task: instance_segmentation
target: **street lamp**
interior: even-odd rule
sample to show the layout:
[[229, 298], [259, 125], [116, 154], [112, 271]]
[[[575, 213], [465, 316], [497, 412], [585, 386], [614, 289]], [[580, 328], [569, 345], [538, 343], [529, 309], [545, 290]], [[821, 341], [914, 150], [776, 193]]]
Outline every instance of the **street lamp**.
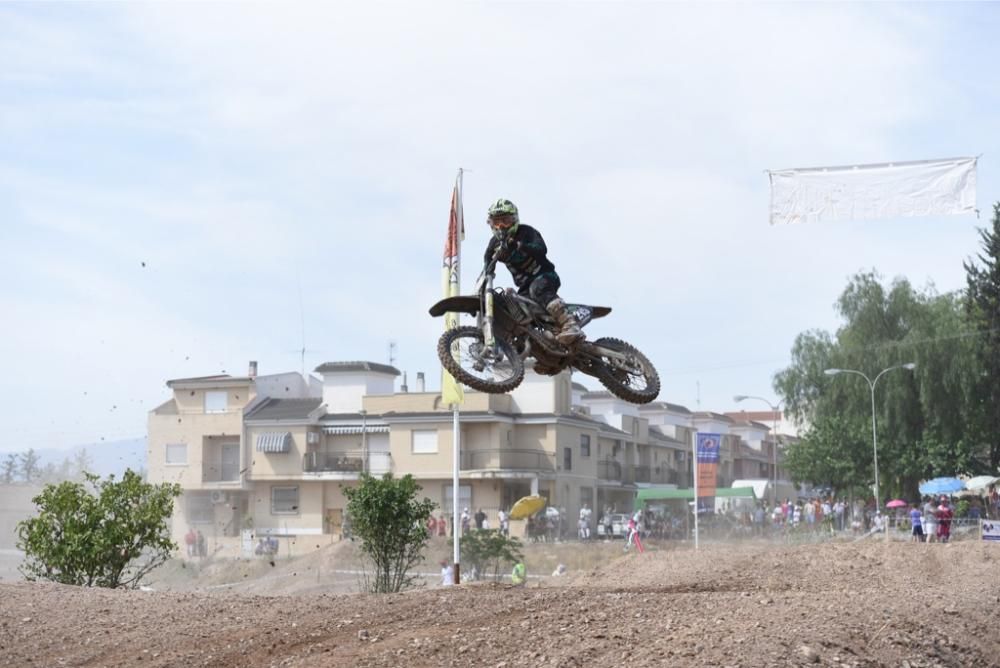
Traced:
[[877, 440], [875, 406], [875, 387], [880, 377], [889, 371], [897, 369], [905, 369], [912, 370], [917, 366], [913, 362], [890, 367], [883, 370], [872, 380], [865, 374], [857, 370], [847, 369], [832, 368], [824, 370], [824, 373], [831, 376], [843, 373], [851, 373], [862, 377], [868, 382], [871, 393], [872, 419], [873, 449], [874, 460], [875, 490], [876, 511], [880, 511], [880, 495], [878, 469], [877, 454]]
[[777, 430], [777, 416], [780, 409], [781, 401], [774, 405], [768, 400], [762, 397], [750, 395], [734, 395], [733, 400], [738, 403], [747, 399], [753, 399], [761, 401], [768, 405], [772, 411], [772, 433], [773, 439], [772, 448], [773, 470], [773, 480], [771, 492], [772, 502], [772, 508], [777, 505], [776, 498], [776, 493], [778, 471], [777, 460], [777, 445], [778, 441]]

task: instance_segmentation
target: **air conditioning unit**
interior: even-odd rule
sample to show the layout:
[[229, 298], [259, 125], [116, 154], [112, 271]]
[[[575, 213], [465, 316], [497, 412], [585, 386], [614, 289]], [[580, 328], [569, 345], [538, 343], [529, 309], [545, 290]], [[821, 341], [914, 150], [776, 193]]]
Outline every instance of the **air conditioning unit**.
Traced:
[[228, 502], [228, 495], [224, 492], [219, 490], [215, 490], [211, 492], [211, 500], [213, 504], [224, 504]]
[[318, 444], [320, 441], [320, 434], [317, 432], [311, 431], [307, 433], [307, 444], [312, 445]]

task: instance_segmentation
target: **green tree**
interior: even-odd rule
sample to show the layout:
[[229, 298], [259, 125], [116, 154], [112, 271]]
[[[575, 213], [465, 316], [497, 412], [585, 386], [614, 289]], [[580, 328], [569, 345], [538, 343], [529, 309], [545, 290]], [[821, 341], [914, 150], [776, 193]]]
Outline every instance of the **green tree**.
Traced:
[[32, 482], [38, 478], [40, 474], [39, 457], [33, 448], [19, 454], [19, 464], [20, 474], [23, 480], [28, 483]]
[[92, 491], [83, 483], [67, 481], [47, 485], [33, 500], [40, 514], [18, 523], [18, 547], [25, 552], [25, 560], [20, 569], [28, 580], [48, 580], [65, 584], [114, 588], [136, 588], [146, 574], [167, 560], [177, 546], [170, 540], [168, 522], [173, 511], [174, 499], [182, 493], [179, 485], [166, 483], [155, 485], [143, 482], [135, 472], [127, 470], [119, 482], [113, 474], [104, 481], [92, 473], [86, 476]]
[[412, 585], [414, 579], [409, 574], [410, 569], [422, 560], [422, 552], [428, 541], [427, 520], [436, 505], [426, 498], [419, 502], [416, 497], [421, 488], [409, 474], [397, 479], [390, 472], [379, 478], [363, 473], [357, 487], [345, 487], [343, 491], [348, 500], [347, 511], [352, 523], [352, 533], [361, 540], [361, 551], [372, 561], [372, 573], [366, 573], [366, 586], [372, 593], [393, 593]]
[[522, 545], [518, 539], [505, 536], [498, 530], [475, 530], [462, 535], [460, 541], [460, 550], [462, 557], [462, 563], [467, 565], [477, 573], [477, 577], [481, 577], [492, 570], [494, 580], [499, 581], [501, 577], [501, 570], [523, 558], [521, 551]]
[[0, 482], [7, 484], [13, 483], [16, 478], [17, 472], [19, 467], [17, 454], [13, 453], [8, 453], [0, 466]]
[[[975, 368], [961, 297], [954, 294], [938, 295], [931, 286], [920, 292], [903, 278], [885, 285], [875, 271], [853, 276], [835, 306], [844, 322], [834, 336], [817, 330], [797, 336], [792, 352], [792, 365], [775, 376], [775, 390], [784, 398], [789, 415], [803, 423], [816, 425], [816, 431], [798, 451], [803, 456], [813, 446], [822, 457], [834, 451], [839, 437], [843, 457], [862, 458], [823, 474], [825, 481], [851, 469], [863, 479], [853, 481], [866, 487], [874, 482], [871, 448], [871, 390], [864, 380], [852, 374], [824, 375], [824, 368], [856, 369], [873, 378], [884, 369], [913, 361], [918, 365], [914, 372], [895, 370], [882, 377], [876, 386], [875, 411], [877, 420], [880, 485], [883, 495], [916, 496], [919, 480], [937, 475], [951, 475], [968, 471], [972, 446], [967, 434], [969, 387]], [[804, 480], [817, 473], [804, 456], [798, 458], [799, 470], [793, 473]], [[867, 455], [851, 444], [867, 431]]]
[[963, 264], [967, 274], [966, 310], [972, 327], [981, 334], [974, 339], [975, 356], [979, 372], [975, 379], [970, 419], [972, 428], [972, 438], [985, 446], [981, 469], [993, 473], [1000, 470], [1000, 391], [1000, 202], [993, 206], [993, 217], [990, 229], [980, 229], [982, 252], [978, 254], [979, 265], [971, 259]]
[[809, 482], [816, 485], [829, 487], [836, 493], [858, 489], [866, 486], [872, 477], [873, 465], [873, 451], [870, 428], [866, 429], [858, 421], [836, 416], [824, 417], [812, 424], [800, 440], [789, 445], [785, 451], [785, 463], [794, 482]]

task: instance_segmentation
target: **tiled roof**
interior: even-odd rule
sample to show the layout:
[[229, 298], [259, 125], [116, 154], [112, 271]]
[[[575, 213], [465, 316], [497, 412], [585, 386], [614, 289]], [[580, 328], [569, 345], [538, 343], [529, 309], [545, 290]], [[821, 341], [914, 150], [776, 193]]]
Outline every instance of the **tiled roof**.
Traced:
[[400, 376], [400, 371], [392, 366], [366, 361], [342, 361], [340, 362], [327, 362], [316, 367], [315, 371], [319, 373], [330, 372], [347, 372], [370, 371], [396, 376]]
[[235, 377], [227, 374], [219, 374], [210, 376], [183, 378], [169, 380], [165, 383], [169, 388], [175, 385], [192, 384], [205, 384], [209, 385], [213, 383], [226, 382], [226, 383], [239, 382], [251, 382], [253, 379], [248, 376], [239, 376]]
[[724, 414], [707, 411], [700, 411], [692, 414], [694, 418], [718, 420], [720, 421], [732, 423], [732, 419]]
[[691, 414], [690, 410], [684, 406], [667, 402], [653, 402], [648, 404], [640, 406], [640, 411], [665, 410], [683, 414]]
[[323, 401], [318, 398], [279, 399], [271, 398], [262, 402], [260, 406], [254, 409], [245, 416], [245, 420], [299, 420], [307, 418]]

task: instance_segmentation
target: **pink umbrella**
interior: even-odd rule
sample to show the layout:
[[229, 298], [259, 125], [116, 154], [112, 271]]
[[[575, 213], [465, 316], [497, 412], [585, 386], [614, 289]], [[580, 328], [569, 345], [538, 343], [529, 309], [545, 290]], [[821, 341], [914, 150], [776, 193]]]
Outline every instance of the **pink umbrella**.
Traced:
[[897, 508], [906, 507], [908, 504], [904, 501], [899, 499], [895, 499], [890, 501], [886, 504], [886, 508]]

